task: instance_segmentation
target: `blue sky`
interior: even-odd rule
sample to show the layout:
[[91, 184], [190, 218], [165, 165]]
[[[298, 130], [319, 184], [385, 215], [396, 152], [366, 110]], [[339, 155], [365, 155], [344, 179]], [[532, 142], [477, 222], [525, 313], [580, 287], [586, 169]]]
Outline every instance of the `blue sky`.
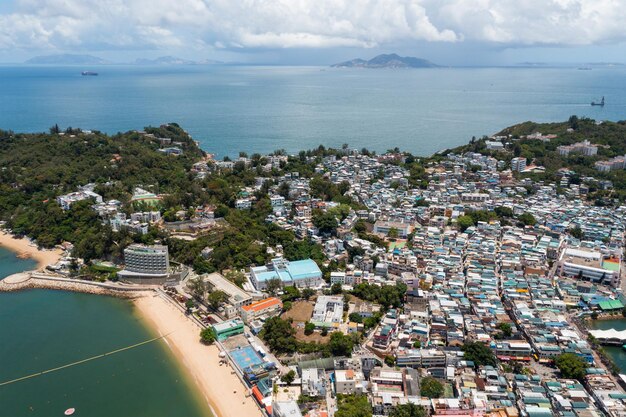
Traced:
[[296, 64], [327, 64], [355, 57], [370, 57], [382, 52], [393, 52], [427, 58], [443, 65], [509, 65], [524, 61], [557, 63], [622, 62], [626, 57], [626, 0], [208, 0], [0, 0], [0, 62], [20, 62], [33, 56], [57, 53], [89, 53], [114, 61], [131, 61], [136, 58], [174, 55], [191, 59], [211, 59], [255, 63]]

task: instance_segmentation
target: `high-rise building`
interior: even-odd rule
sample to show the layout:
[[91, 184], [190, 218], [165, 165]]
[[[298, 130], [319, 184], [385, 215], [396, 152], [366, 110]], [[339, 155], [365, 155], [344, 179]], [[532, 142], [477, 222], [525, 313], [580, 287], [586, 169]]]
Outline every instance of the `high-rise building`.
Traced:
[[526, 167], [526, 158], [522, 157], [516, 157], [511, 160], [511, 170], [519, 172], [523, 171]]
[[127, 247], [124, 251], [125, 268], [117, 274], [122, 279], [147, 279], [162, 280], [166, 279], [170, 271], [169, 262], [168, 247], [156, 245], [154, 246], [147, 246], [138, 244], [134, 244]]

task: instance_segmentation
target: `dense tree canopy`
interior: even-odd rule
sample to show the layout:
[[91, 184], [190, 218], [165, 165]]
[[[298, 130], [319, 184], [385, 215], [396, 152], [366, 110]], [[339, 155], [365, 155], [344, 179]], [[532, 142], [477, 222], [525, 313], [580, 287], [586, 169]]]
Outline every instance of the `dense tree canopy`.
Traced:
[[278, 317], [272, 317], [266, 321], [259, 335], [273, 352], [282, 353], [292, 353], [296, 351], [297, 343], [295, 336], [296, 331], [292, 326], [291, 320], [284, 320]]
[[438, 380], [432, 377], [428, 376], [429, 377], [422, 378], [420, 382], [420, 392], [422, 396], [430, 398], [439, 398], [443, 396], [444, 392], [444, 387], [442, 383]]
[[588, 364], [584, 359], [577, 355], [573, 353], [563, 353], [555, 358], [555, 364], [561, 373], [562, 378], [568, 378], [580, 380], [582, 381], [586, 375], [586, 371]]
[[346, 395], [338, 394], [337, 398], [338, 400], [338, 409], [334, 417], [372, 417], [372, 408], [366, 396], [362, 395]]
[[402, 404], [392, 408], [389, 414], [389, 417], [427, 417], [428, 415], [424, 407], [411, 403], [406, 404]]
[[473, 362], [476, 367], [486, 365], [493, 366], [497, 366], [497, 361], [495, 356], [493, 352], [489, 347], [482, 343], [478, 342], [466, 342], [462, 347], [464, 354], [464, 359]]

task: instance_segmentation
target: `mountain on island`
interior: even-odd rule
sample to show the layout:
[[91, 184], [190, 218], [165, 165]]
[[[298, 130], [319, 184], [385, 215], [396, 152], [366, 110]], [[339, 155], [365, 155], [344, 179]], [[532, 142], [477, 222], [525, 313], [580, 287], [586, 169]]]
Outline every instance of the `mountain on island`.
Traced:
[[223, 62], [208, 59], [199, 61], [189, 60], [180, 58], [173, 56], [164, 56], [154, 59], [150, 59], [140, 58], [135, 60], [134, 64], [139, 65], [207, 65], [220, 64]]
[[25, 61], [25, 64], [44, 65], [101, 65], [110, 64], [110, 62], [96, 56], [90, 55], [68, 54], [55, 54], [53, 55], [37, 56]]
[[332, 67], [339, 68], [433, 68], [439, 66], [425, 59], [413, 57], [402, 57], [396, 54], [381, 54], [369, 60], [366, 60], [359, 58], [344, 62], [332, 65]]

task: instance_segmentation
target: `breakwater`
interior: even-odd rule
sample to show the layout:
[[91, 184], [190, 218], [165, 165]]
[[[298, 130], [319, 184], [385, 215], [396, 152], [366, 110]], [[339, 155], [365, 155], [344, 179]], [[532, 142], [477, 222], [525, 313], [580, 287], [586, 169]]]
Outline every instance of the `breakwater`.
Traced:
[[102, 295], [106, 295], [124, 298], [135, 298], [157, 290], [158, 286], [140, 285], [133, 285], [118, 283], [107, 283], [75, 279], [56, 276], [38, 272], [29, 271], [15, 274], [14, 274], [0, 281], [0, 292], [10, 292], [28, 289], [47, 289], [68, 291]]

